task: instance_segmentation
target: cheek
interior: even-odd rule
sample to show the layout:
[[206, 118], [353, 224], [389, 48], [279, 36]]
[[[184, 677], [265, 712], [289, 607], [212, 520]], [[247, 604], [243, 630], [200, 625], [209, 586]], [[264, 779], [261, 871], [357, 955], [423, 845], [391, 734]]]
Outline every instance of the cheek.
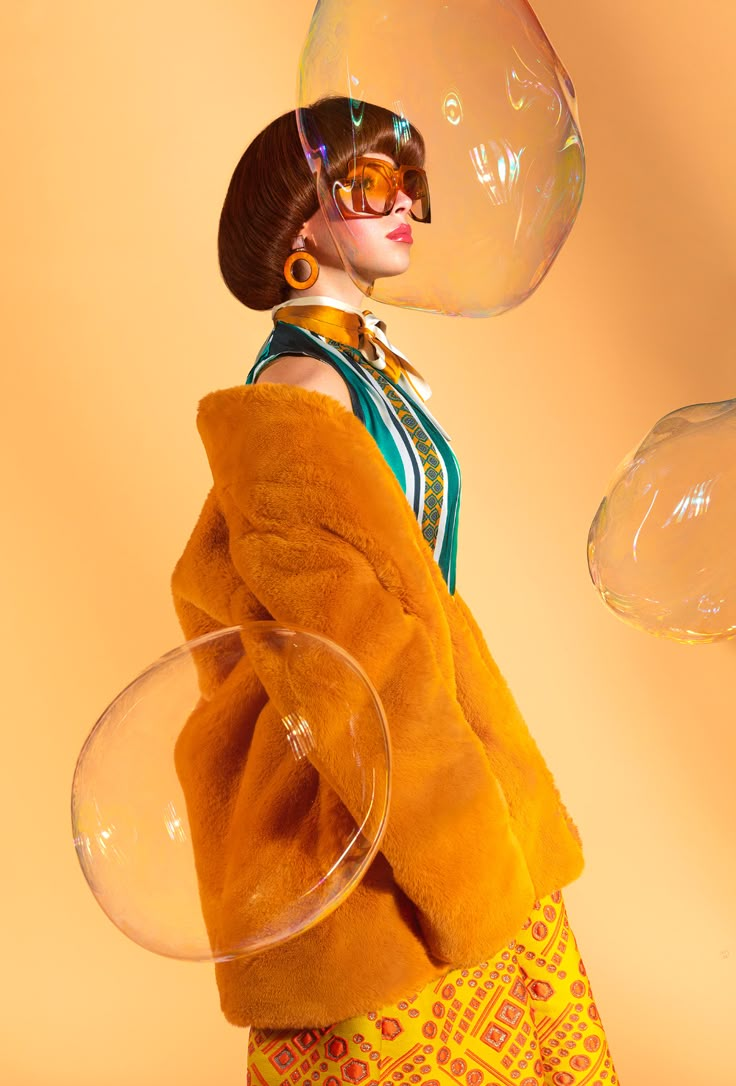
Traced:
[[351, 230], [358, 241], [362, 244], [374, 244], [379, 241], [382, 235], [382, 229], [383, 223], [382, 219], [370, 218], [352, 220], [349, 224]]
[[385, 235], [386, 228], [382, 219], [356, 219], [341, 222], [339, 229], [343, 239], [356, 250], [368, 254], [386, 246]]
[[360, 273], [361, 277], [370, 279], [378, 275], [391, 275], [400, 274], [407, 269], [410, 261], [410, 246], [387, 240], [386, 234], [390, 227], [384, 217], [369, 219], [342, 220], [334, 225], [335, 233], [346, 267]]
[[339, 253], [335, 243], [351, 262], [357, 260], [359, 254], [371, 257], [377, 253], [381, 244], [385, 245], [385, 226], [382, 220], [366, 219], [346, 220], [336, 217], [329, 223], [319, 214], [307, 223], [307, 231], [316, 247], [319, 258], [328, 263], [339, 262]]

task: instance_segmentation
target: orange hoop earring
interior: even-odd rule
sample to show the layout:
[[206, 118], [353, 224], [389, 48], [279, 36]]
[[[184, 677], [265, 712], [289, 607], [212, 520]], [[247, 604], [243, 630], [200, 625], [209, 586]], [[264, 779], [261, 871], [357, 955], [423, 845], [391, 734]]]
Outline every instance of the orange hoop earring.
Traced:
[[284, 276], [287, 282], [293, 289], [302, 290], [309, 288], [317, 281], [319, 273], [319, 265], [315, 257], [306, 250], [304, 238], [300, 236], [297, 240], [296, 247], [287, 258], [284, 265]]

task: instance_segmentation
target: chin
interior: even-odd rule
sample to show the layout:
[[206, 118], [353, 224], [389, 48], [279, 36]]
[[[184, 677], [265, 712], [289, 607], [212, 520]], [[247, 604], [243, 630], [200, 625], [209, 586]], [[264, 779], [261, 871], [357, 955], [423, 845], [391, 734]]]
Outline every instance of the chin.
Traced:
[[371, 281], [381, 278], [395, 277], [405, 273], [408, 269], [411, 262], [407, 259], [403, 259], [384, 263], [380, 265], [374, 265], [370, 268], [360, 269], [361, 276], [367, 281]]

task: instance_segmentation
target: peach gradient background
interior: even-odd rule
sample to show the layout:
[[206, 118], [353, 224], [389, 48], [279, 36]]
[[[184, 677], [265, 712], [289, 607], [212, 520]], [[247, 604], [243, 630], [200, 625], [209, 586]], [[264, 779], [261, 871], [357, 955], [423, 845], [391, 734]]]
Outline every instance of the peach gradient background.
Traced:
[[[205, 495], [209, 475], [193, 422], [197, 400], [207, 391], [240, 383], [269, 328], [268, 316], [246, 312], [218, 281], [214, 237], [225, 185], [242, 148], [269, 119], [293, 105], [296, 63], [312, 7], [310, 0], [279, 3], [7, 0], [1, 8], [3, 313], [4, 685], [3, 705], [0, 1080], [16, 1086], [243, 1085], [246, 1036], [221, 1019], [209, 967], [158, 960], [125, 940], [104, 917], [83, 882], [70, 842], [68, 800], [76, 754], [98, 713], [122, 684], [181, 639], [168, 596], [168, 577]], [[434, 408], [454, 437], [465, 472], [459, 586], [475, 611], [584, 835], [588, 869], [565, 895], [624, 1086], [734, 1083], [735, 937], [734, 644], [686, 649], [636, 632], [608, 614], [590, 585], [585, 561], [586, 532], [612, 469], [657, 418], [679, 405], [732, 397], [735, 222], [732, 57], [736, 12], [724, 3], [695, 9], [685, 0], [619, 0], [606, 4], [538, 0], [536, 10], [577, 85], [589, 167], [587, 194], [574, 232], [542, 289], [520, 309], [495, 321], [464, 322], [389, 310], [391, 335], [430, 377]]]

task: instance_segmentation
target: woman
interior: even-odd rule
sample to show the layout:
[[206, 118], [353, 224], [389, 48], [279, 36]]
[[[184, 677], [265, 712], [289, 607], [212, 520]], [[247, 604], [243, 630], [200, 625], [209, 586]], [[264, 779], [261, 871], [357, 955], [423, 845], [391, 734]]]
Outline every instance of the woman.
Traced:
[[[353, 895], [315, 929], [257, 957], [217, 966], [222, 1005], [230, 1022], [250, 1026], [249, 1083], [438, 1083], [448, 1076], [460, 1084], [517, 1082], [524, 1086], [605, 1086], [618, 1082], [559, 890], [583, 868], [579, 835], [470, 613], [454, 589], [460, 476], [449, 438], [426, 408], [427, 383], [389, 341], [383, 324], [361, 310], [362, 293], [344, 269], [341, 249], [359, 282], [400, 274], [409, 266], [413, 231], [432, 228], [422, 138], [386, 110], [365, 104], [359, 129], [347, 122], [353, 103], [336, 98], [318, 102], [304, 115], [326, 145], [332, 239], [291, 113], [276, 120], [253, 141], [235, 170], [222, 211], [219, 242], [221, 269], [231, 291], [249, 308], [272, 308], [275, 325], [242, 389], [213, 394], [202, 403], [199, 423], [216, 485], [173, 578], [177, 611], [188, 638], [232, 622], [268, 617], [325, 633], [360, 660], [384, 701], [394, 752], [392, 807], [381, 851]], [[225, 914], [225, 901], [238, 901], [237, 864], [226, 867], [236, 889], [225, 889], [225, 862], [217, 856], [238, 841], [238, 821], [262, 796], [251, 782], [268, 778], [268, 766], [258, 773], [257, 724], [243, 727], [261, 708], [228, 698], [199, 726], [178, 759], [191, 811], [223, 845], [197, 864], [203, 901]], [[290, 816], [288, 796], [268, 800], [283, 820]]]

